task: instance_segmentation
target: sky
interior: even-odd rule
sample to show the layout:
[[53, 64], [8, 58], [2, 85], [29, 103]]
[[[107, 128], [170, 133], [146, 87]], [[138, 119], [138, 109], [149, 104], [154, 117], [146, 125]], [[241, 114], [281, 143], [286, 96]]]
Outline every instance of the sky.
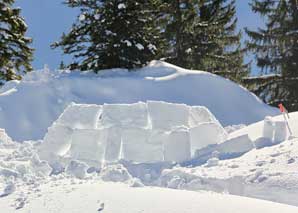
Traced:
[[[54, 69], [58, 68], [61, 61], [67, 62], [71, 60], [70, 56], [63, 55], [61, 50], [59, 48], [55, 49], [51, 49], [50, 46], [53, 42], [58, 41], [63, 32], [68, 32], [78, 13], [78, 10], [70, 8], [63, 4], [62, 5], [63, 0], [16, 0], [15, 5], [22, 8], [22, 14], [28, 26], [28, 30], [27, 35], [33, 38], [33, 43], [32, 45], [35, 49], [33, 65], [34, 69], [39, 69], [43, 68], [45, 64], [49, 66], [50, 69]], [[237, 7], [238, 27], [240, 30], [244, 27], [249, 27], [250, 29], [254, 29], [262, 24], [262, 20], [251, 11], [249, 5], [250, 0], [236, 0]], [[252, 57], [247, 57], [247, 60], [251, 60]], [[254, 65], [252, 69], [256, 69]]]

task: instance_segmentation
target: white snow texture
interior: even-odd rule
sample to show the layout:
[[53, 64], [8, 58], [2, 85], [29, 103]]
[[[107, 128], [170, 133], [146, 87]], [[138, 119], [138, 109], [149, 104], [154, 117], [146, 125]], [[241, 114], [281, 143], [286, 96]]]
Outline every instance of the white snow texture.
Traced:
[[[250, 124], [264, 119], [265, 116], [273, 116], [277, 114], [278, 110], [268, 106], [263, 103], [254, 95], [245, 89], [234, 83], [221, 77], [202, 71], [193, 71], [187, 70], [159, 61], [153, 61], [146, 67], [135, 72], [131, 72], [121, 69], [104, 70], [97, 75], [91, 72], [50, 71], [47, 69], [28, 73], [21, 81], [12, 81], [5, 84], [0, 90], [0, 128], [5, 129], [12, 139], [18, 141], [42, 139], [47, 131], [47, 129], [58, 117], [71, 102], [102, 105], [105, 103], [125, 103], [129, 104], [141, 101], [145, 102], [149, 100], [163, 101], [173, 103], [182, 103], [193, 106], [204, 106], [209, 109], [222, 124], [224, 126], [236, 124]], [[80, 126], [81, 124], [74, 121], [74, 125]], [[82, 119], [80, 122], [85, 123]]]
[[211, 113], [211, 112], [204, 107], [193, 107], [186, 105], [169, 103], [157, 101], [149, 101], [146, 103], [141, 102], [132, 104], [116, 104], [94, 105], [70, 104], [48, 131], [40, 148], [39, 154], [43, 160], [49, 161], [51, 165], [59, 164], [59, 159], [63, 158], [71, 160], [78, 160], [86, 163], [90, 166], [99, 167], [104, 162], [115, 162], [121, 159], [137, 163], [174, 162], [183, 162], [189, 160], [193, 157], [196, 150], [200, 149], [212, 144], [217, 144], [221, 143], [227, 139], [227, 134], [224, 129]]

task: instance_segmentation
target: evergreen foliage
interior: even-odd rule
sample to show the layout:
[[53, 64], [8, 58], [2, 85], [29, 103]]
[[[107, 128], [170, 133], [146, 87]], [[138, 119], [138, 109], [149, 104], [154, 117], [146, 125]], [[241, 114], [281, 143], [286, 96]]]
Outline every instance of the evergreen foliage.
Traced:
[[191, 69], [198, 69], [218, 74], [239, 82], [241, 78], [248, 75], [249, 69], [248, 65], [243, 63], [244, 51], [241, 47], [241, 33], [236, 31], [237, 20], [236, 15], [235, 0], [192, 0], [188, 1], [184, 0], [163, 0], [161, 10], [166, 14], [161, 19], [165, 29], [165, 36], [168, 43], [168, 50], [164, 53], [166, 60], [179, 66]]
[[250, 38], [250, 40], [246, 46], [256, 54], [257, 64], [262, 70], [263, 75], [264, 74], [272, 73], [280, 75], [278, 79], [267, 78], [267, 81], [257, 85], [253, 90], [268, 103], [275, 106], [282, 102], [287, 106], [289, 110], [298, 110], [298, 4], [297, 0], [282, 0], [278, 1], [274, 0], [253, 0], [251, 6], [253, 11], [259, 14], [265, 18], [266, 22], [264, 27], [254, 31], [246, 29], [246, 31]]
[[14, 0], [1, 0], [0, 3], [0, 80], [2, 85], [6, 81], [17, 79], [20, 79], [22, 74], [25, 72], [32, 70], [32, 68], [30, 64], [32, 59], [33, 49], [29, 47], [32, 41], [31, 38], [26, 37], [25, 34], [27, 30], [27, 26], [24, 20], [20, 15], [21, 10], [18, 8], [13, 8]]
[[78, 69], [83, 71], [90, 70], [97, 72], [103, 69], [116, 68], [125, 68], [132, 69], [141, 67], [157, 57], [159, 52], [157, 48], [162, 41], [160, 37], [160, 31], [155, 24], [155, 6], [153, 0], [69, 0], [65, 2], [68, 6], [75, 8], [80, 8], [80, 14], [76, 23], [74, 23], [70, 32], [62, 36], [61, 41], [55, 43], [53, 47], [61, 46], [65, 54], [72, 54], [75, 61], [69, 65], [69, 69]]

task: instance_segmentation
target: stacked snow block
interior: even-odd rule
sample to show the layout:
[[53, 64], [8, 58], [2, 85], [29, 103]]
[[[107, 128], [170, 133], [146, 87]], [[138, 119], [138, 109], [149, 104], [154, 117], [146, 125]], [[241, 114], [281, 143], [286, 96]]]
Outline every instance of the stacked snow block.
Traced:
[[105, 135], [104, 140], [105, 138], [105, 146], [106, 144], [105, 150], [105, 154], [104, 159], [108, 162], [115, 162], [119, 160], [121, 152], [121, 145], [122, 131], [121, 127], [113, 126], [115, 127], [112, 127], [101, 129], [103, 134]]
[[104, 162], [115, 162], [121, 159], [135, 163], [155, 163], [164, 161], [169, 162], [182, 162], [187, 161], [194, 157], [196, 151], [213, 144], [217, 145], [226, 140], [227, 134], [221, 125], [207, 108], [203, 107], [191, 107], [184, 104], [174, 104], [158, 101], [149, 101], [146, 103], [140, 102], [132, 104], [113, 104], [95, 105], [73, 104], [67, 107], [62, 114], [49, 130], [45, 137], [39, 153], [41, 158], [51, 162], [53, 159], [66, 158], [70, 161], [75, 160], [81, 161], [95, 167], [99, 166]]
[[191, 106], [189, 117], [189, 127], [191, 128], [196, 127], [199, 125], [197, 124], [206, 123], [214, 123], [220, 126], [222, 126], [221, 125], [217, 119], [215, 117], [206, 107], [202, 106], [193, 106], [192, 108]]
[[190, 107], [184, 104], [174, 104], [158, 101], [147, 101], [149, 115], [152, 131], [163, 139], [159, 141], [159, 145], [163, 151], [164, 161], [171, 162], [182, 162], [191, 159], [190, 150], [190, 138], [188, 128], [187, 130], [188, 124], [190, 111]]
[[68, 127], [72, 129], [96, 129], [99, 117], [102, 111], [102, 106], [98, 105], [94, 105], [80, 104], [71, 103], [65, 110], [58, 119], [55, 123], [61, 125]]
[[[40, 158], [49, 162], [51, 166], [55, 166], [58, 162], [60, 158], [67, 156], [69, 158], [74, 159], [82, 153], [85, 153], [89, 151], [91, 145], [96, 143], [93, 141], [96, 140], [92, 134], [90, 134], [90, 137], [85, 136], [83, 131], [79, 130], [90, 130], [90, 132], [95, 131], [97, 126], [98, 119], [100, 115], [102, 110], [102, 106], [98, 105], [77, 104], [71, 103], [49, 129], [39, 150], [39, 154]], [[82, 144], [81, 149], [75, 149], [71, 148], [73, 144], [78, 143], [77, 138], [81, 138], [85, 139], [78, 142]], [[79, 137], [80, 133], [83, 136]], [[99, 148], [97, 146], [92, 148]], [[89, 160], [93, 160], [92, 158]]]
[[189, 117], [190, 107], [184, 104], [174, 104], [158, 101], [149, 101], [147, 102], [149, 115], [152, 127], [152, 129], [156, 130], [165, 131], [170, 131], [175, 128], [182, 126], [188, 126], [188, 121]]
[[[103, 129], [107, 133], [106, 142], [106, 149], [105, 160], [109, 162], [113, 162], [118, 160], [121, 158], [137, 162], [142, 162], [141, 156], [144, 156], [144, 162], [150, 161], [149, 157], [144, 155], [147, 149], [149, 153], [157, 148], [151, 146], [148, 142], [148, 117], [147, 104], [142, 102], [131, 104], [104, 104], [102, 114], [98, 122], [98, 128]], [[134, 151], [136, 150], [140, 152]]]
[[263, 136], [257, 139], [254, 143], [255, 143], [255, 147], [258, 149], [265, 147], [275, 145], [273, 144], [278, 144], [288, 139], [289, 133], [287, 127], [287, 125], [285, 121], [275, 121], [270, 117], [266, 117], [264, 120], [263, 132]]
[[55, 124], [49, 128], [47, 133], [44, 138], [43, 142], [40, 147], [38, 153], [40, 157], [40, 159], [48, 161], [51, 166], [53, 166], [59, 163], [59, 157], [64, 156], [68, 151], [70, 147], [71, 143], [71, 138], [73, 131], [71, 128], [59, 124]]
[[84, 162], [93, 167], [97, 167], [101, 165], [105, 158], [106, 136], [102, 130], [98, 129], [79, 129], [73, 132], [71, 144], [69, 152], [70, 157], [72, 160], [76, 160]]
[[280, 143], [288, 139], [288, 134], [287, 125], [285, 121], [276, 121], [275, 124], [275, 131], [273, 139], [273, 143], [276, 144]]
[[226, 140], [227, 138], [227, 134], [223, 128], [219, 123], [215, 122], [209, 122], [207, 123], [202, 123], [190, 129], [191, 146], [191, 150], [192, 156], [194, 156], [196, 151], [201, 149], [210, 145], [219, 144]]
[[141, 163], [150, 163], [161, 162], [164, 160], [163, 149], [163, 142], [162, 140], [163, 136], [158, 133], [153, 132], [149, 129], [136, 128], [124, 129], [122, 139], [123, 144], [122, 145], [123, 149], [122, 151], [123, 159], [134, 162]]
[[191, 159], [191, 153], [190, 146], [191, 148], [189, 132], [187, 129], [181, 127], [169, 133], [168, 136], [164, 142], [164, 160], [168, 162], [183, 162], [187, 161]]
[[148, 119], [147, 104], [142, 102], [137, 102], [139, 103], [129, 104], [104, 104], [102, 108], [102, 113], [98, 122], [98, 128], [105, 127], [103, 128], [116, 127], [114, 126], [123, 127], [135, 127], [146, 128], [148, 124]]

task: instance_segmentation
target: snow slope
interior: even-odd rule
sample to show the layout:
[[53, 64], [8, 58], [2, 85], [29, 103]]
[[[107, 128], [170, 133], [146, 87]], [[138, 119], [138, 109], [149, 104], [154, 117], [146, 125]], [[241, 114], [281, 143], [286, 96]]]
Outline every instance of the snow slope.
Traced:
[[[262, 121], [252, 124], [246, 127], [236, 131], [230, 134], [230, 137], [234, 137], [245, 134], [248, 134], [249, 136], [252, 140], [256, 140], [257, 138], [262, 137], [262, 134], [264, 122], [262, 119]], [[298, 112], [294, 112], [289, 114], [290, 118], [289, 119], [289, 123], [292, 133], [293, 131], [293, 136], [294, 136], [298, 137]], [[284, 119], [283, 115], [281, 115], [273, 117], [273, 121], [284, 121]]]
[[[209, 190], [219, 192], [227, 192], [231, 194], [262, 199], [298, 206], [298, 202], [297, 198], [298, 192], [298, 174], [297, 170], [298, 164], [298, 137], [292, 137], [288, 140], [276, 145], [259, 149], [254, 149], [240, 157], [228, 160], [219, 161], [218, 159], [211, 159], [204, 165], [192, 168], [184, 168], [182, 167], [164, 170], [160, 178], [160, 186], [174, 188], [193, 190]], [[264, 120], [241, 129], [230, 134], [230, 138], [246, 134], [253, 140], [262, 137]], [[289, 123], [294, 135], [298, 136], [298, 112], [290, 113]], [[272, 118], [275, 122], [283, 120], [283, 116], [277, 116]]]
[[93, 73], [68, 72], [50, 71], [46, 69], [42, 71], [38, 71], [32, 72], [26, 75], [21, 82], [15, 81], [10, 82], [0, 89], [0, 128], [4, 128], [13, 139], [20, 141], [43, 138], [48, 128], [58, 117], [63, 111], [70, 102], [93, 104], [114, 103], [134, 103], [139, 101], [158, 100], [174, 103], [182, 103], [190, 105], [198, 105], [206, 106], [224, 126], [235, 124], [249, 124], [263, 119], [267, 115], [277, 115], [277, 110], [266, 105], [260, 101], [257, 97], [238, 85], [228, 80], [212, 74], [200, 71], [190, 71], [159, 61], [154, 61], [146, 67], [136, 72], [130, 72], [118, 69], [103, 71], [97, 75]]
[[[30, 194], [25, 198], [17, 194], [0, 199], [0, 206], [1, 212], [10, 213], [17, 211], [21, 213], [30, 212], [55, 213], [71, 213], [94, 212], [121, 213], [138, 213], [142, 212], [151, 213], [195, 213], [199, 212], [208, 213], [249, 213], [253, 212], [260, 213], [278, 213], [282, 212], [291, 213], [296, 213], [298, 209], [297, 207], [290, 206], [264, 201], [224, 194], [219, 194], [207, 192], [193, 192], [168, 189], [143, 187], [144, 188], [133, 188], [121, 183], [108, 183], [89, 181], [78, 183], [66, 179], [57, 181], [53, 184], [46, 184], [41, 186], [38, 192]], [[30, 191], [24, 191], [25, 194]]]

